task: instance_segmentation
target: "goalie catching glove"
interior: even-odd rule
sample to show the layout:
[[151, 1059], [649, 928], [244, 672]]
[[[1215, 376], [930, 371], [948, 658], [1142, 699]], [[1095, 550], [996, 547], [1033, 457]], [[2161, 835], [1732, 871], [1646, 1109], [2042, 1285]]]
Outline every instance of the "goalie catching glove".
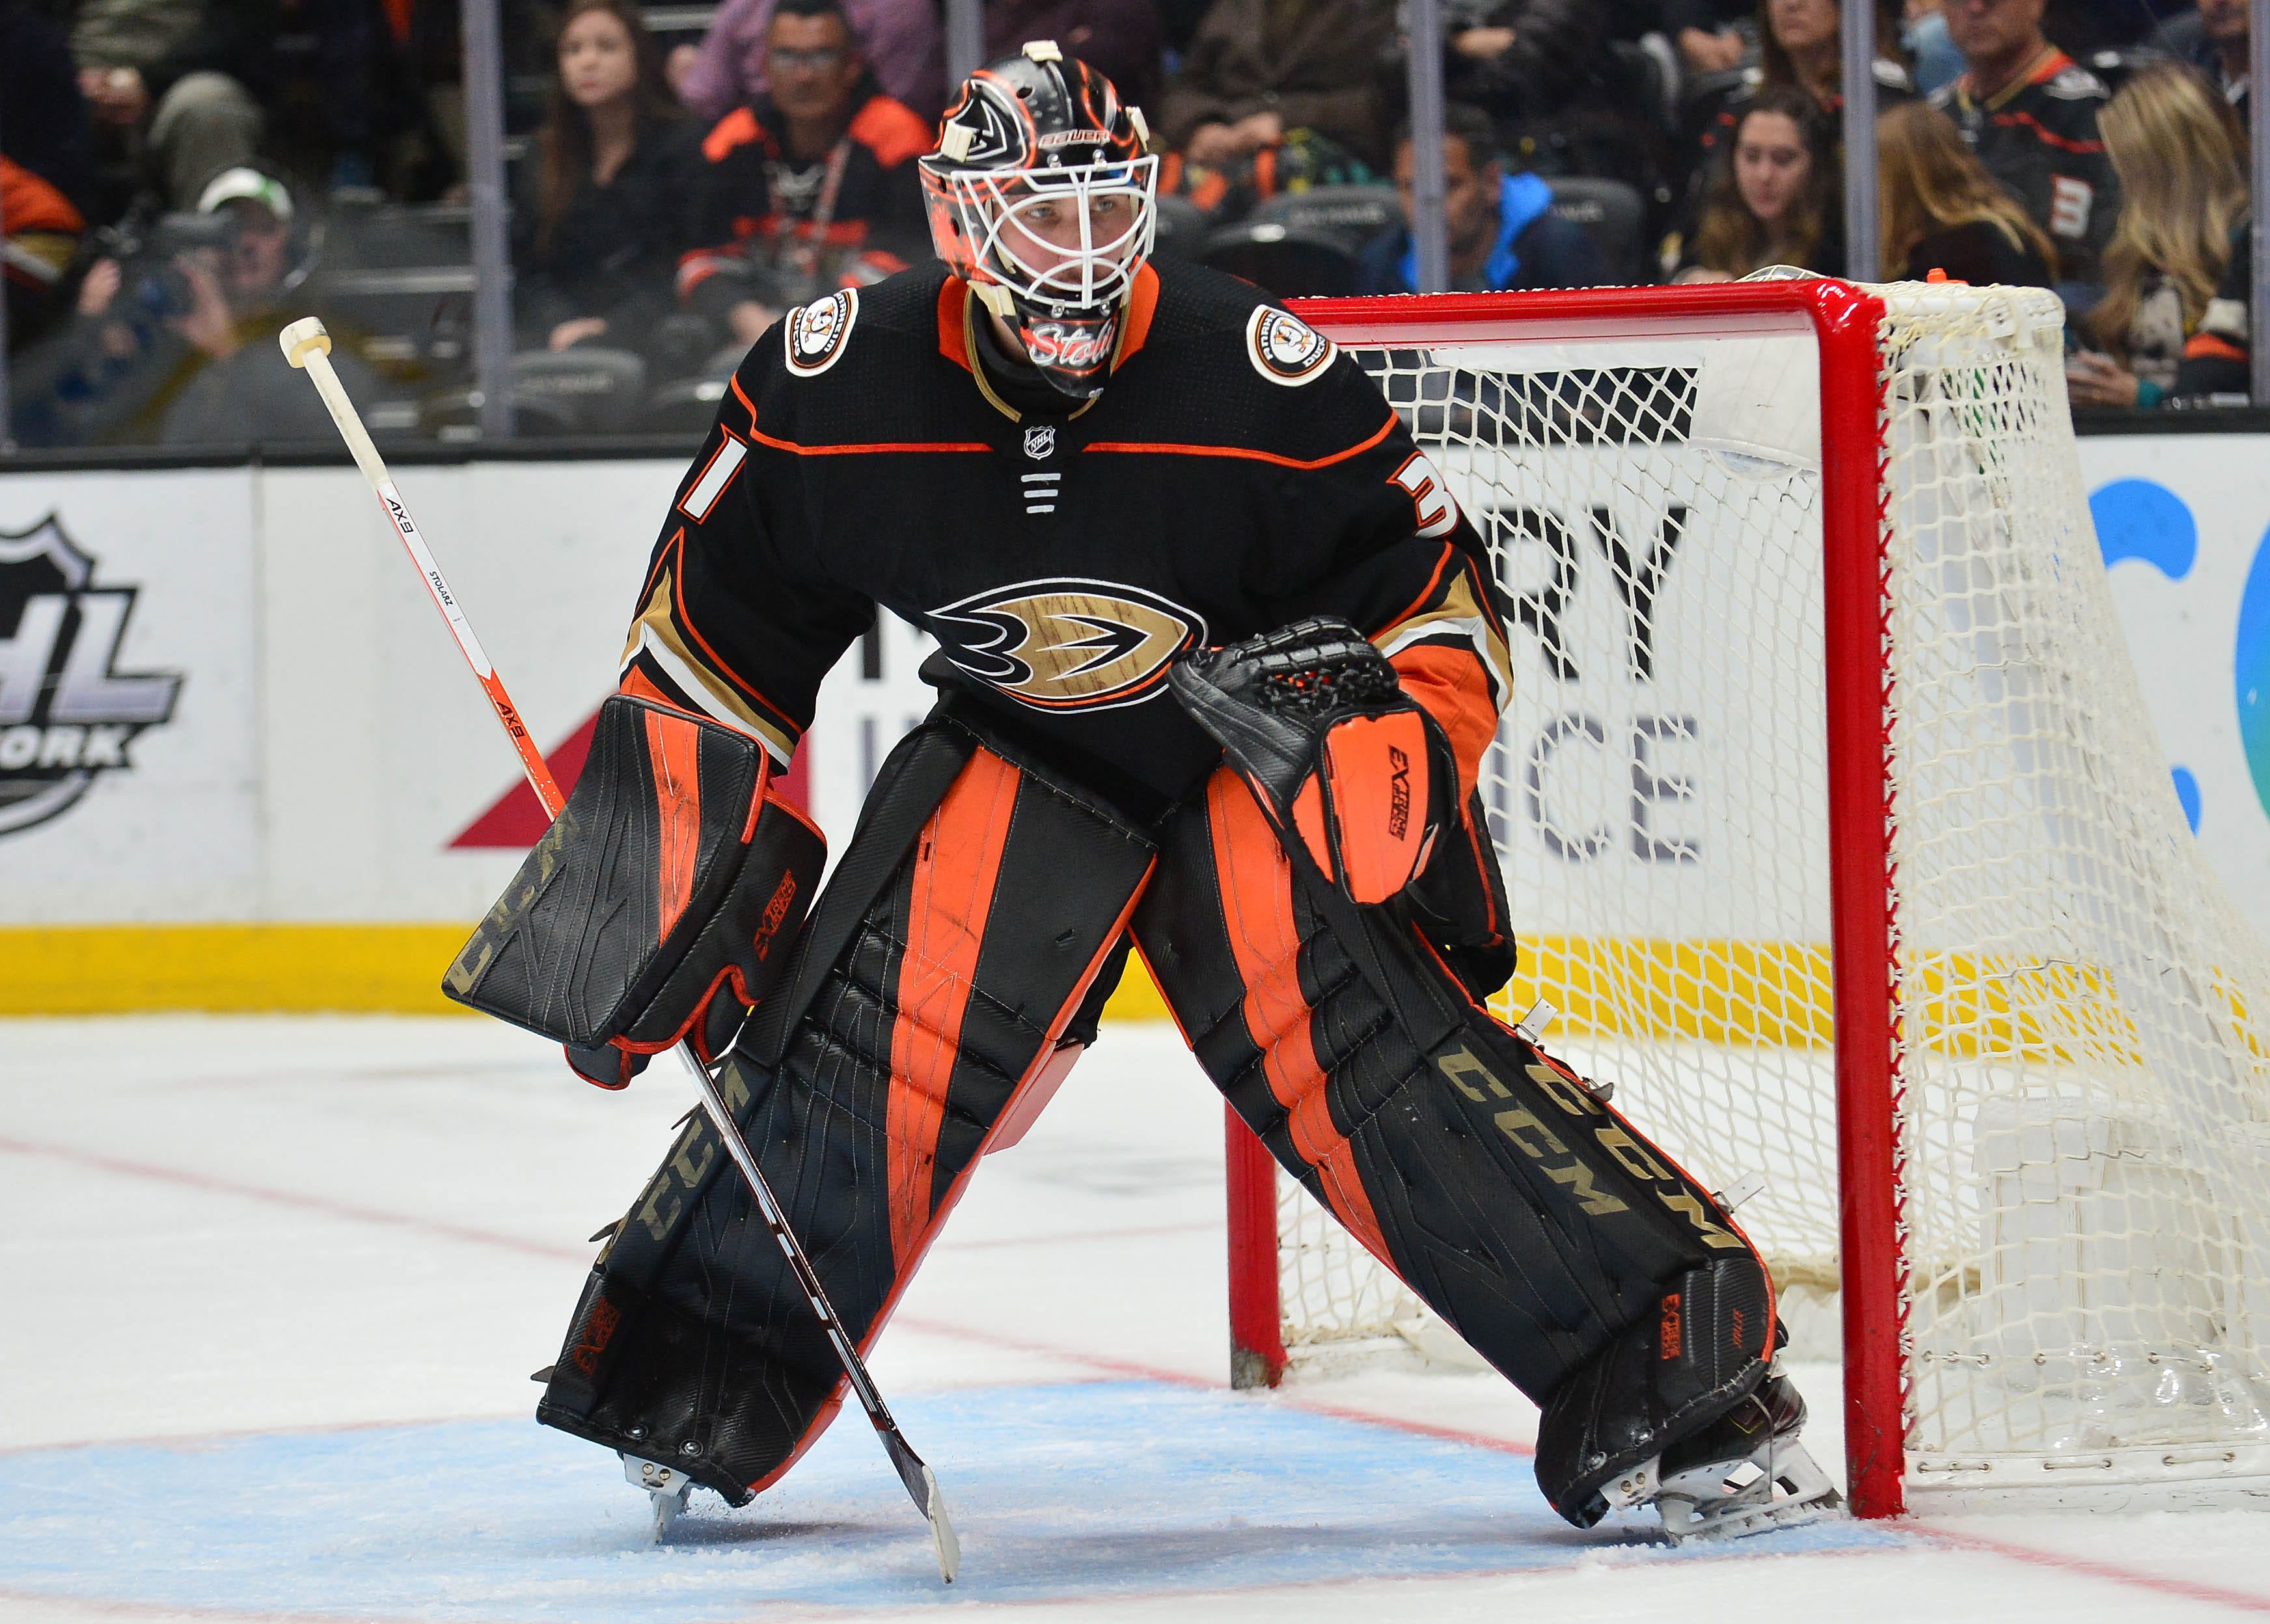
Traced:
[[577, 1072], [602, 1087], [622, 1088], [651, 1055], [689, 1037], [704, 1060], [716, 1060], [783, 969], [821, 869], [826, 846], [820, 834], [769, 790], [769, 760], [754, 739], [694, 715], [621, 693], [604, 703], [585, 767], [567, 805], [445, 975], [448, 997], [563, 1043]]
[[1395, 668], [1358, 630], [1343, 619], [1317, 616], [1236, 644], [1195, 651], [1172, 667], [1168, 681], [1184, 709], [1218, 743], [1289, 847], [1297, 841], [1332, 884], [1354, 903], [1379, 903], [1398, 894], [1425, 867], [1437, 827], [1455, 817], [1458, 771], [1447, 738], [1434, 719], [1402, 690]]

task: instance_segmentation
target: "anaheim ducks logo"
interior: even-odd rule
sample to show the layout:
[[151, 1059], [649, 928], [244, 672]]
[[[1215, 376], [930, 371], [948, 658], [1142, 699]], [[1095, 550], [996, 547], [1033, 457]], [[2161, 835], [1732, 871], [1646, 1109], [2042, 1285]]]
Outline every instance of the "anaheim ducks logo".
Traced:
[[1044, 709], [1100, 709], [1140, 702], [1157, 691], [1170, 661], [1206, 635], [1204, 618], [1158, 596], [1114, 582], [1057, 577], [995, 589], [933, 612], [926, 619], [953, 664], [966, 673], [1029, 705]]
[[1331, 341], [1287, 312], [1264, 305], [1255, 310], [1246, 328], [1250, 355], [1260, 374], [1274, 382], [1294, 388], [1308, 382], [1323, 373], [1338, 352]]
[[792, 374], [811, 377], [827, 370], [842, 354], [857, 313], [857, 290], [846, 288], [790, 312], [787, 319], [785, 360]]

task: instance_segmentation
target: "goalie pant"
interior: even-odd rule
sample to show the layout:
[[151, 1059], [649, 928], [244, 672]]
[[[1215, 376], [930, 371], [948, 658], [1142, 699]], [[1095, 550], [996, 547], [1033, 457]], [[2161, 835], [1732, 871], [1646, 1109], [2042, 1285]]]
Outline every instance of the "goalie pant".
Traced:
[[[1536, 1466], [1548, 1501], [1580, 1527], [1606, 1513], [1599, 1486], [1717, 1418], [1762, 1381], [1774, 1338], [1770, 1287], [1761, 1261], [1712, 1197], [1552, 1059], [1487, 1014], [1395, 908], [1357, 908], [1294, 868], [1245, 786], [1225, 768], [1154, 831], [944, 714], [909, 735], [886, 763], [841, 864], [801, 938], [787, 990], [768, 1001], [718, 1081], [852, 1338], [869, 1348], [984, 1153], [1028, 1091], [1050, 1086], [1060, 1038], [1100, 1005], [1107, 966], [1131, 931], [1203, 1067], [1287, 1169], [1503, 1375], [1545, 1407]], [[779, 1479], [833, 1419], [845, 1386], [829, 1345], [705, 1118], [693, 1117], [595, 1264], [537, 1413], [547, 1425], [677, 1468], [738, 1506]]]

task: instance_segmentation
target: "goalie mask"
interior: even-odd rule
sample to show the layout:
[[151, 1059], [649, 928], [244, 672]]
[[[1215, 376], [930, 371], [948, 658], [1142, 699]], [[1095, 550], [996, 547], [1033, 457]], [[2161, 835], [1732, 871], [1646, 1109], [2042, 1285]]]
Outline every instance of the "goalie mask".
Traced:
[[919, 160], [933, 241], [938, 254], [989, 308], [1013, 325], [1030, 359], [1050, 384], [1074, 400], [1100, 395], [1117, 345], [1124, 301], [1154, 240], [1157, 159], [1144, 152], [1149, 135], [1139, 108], [1123, 107], [1108, 78], [1047, 41], [1037, 41], [973, 73], [943, 121], [938, 151]]

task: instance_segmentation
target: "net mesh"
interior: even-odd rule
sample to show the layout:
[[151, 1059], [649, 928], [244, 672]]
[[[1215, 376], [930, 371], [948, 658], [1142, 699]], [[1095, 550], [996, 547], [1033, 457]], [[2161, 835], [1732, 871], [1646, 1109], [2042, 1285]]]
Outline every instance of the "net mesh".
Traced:
[[[2270, 1005], [2270, 967], [2191, 838], [2134, 682], [2091, 526], [2065, 400], [2059, 308], [2050, 294], [1895, 287], [1879, 337], [1888, 525], [1895, 1013], [1910, 1480], [2007, 1480], [2015, 1465], [2072, 1464], [2108, 1473], [2230, 1469], [2270, 1419], [2262, 1346], [2270, 1082], [2257, 1022]], [[1823, 693], [1818, 350], [1808, 330], [1358, 349], [1486, 538], [1517, 619], [1516, 692], [1487, 765], [1484, 791], [1522, 945], [1521, 970], [1500, 1004], [1510, 1019], [1541, 998], [1560, 1012], [1545, 1041], [1584, 1074], [1615, 1084], [1617, 1106], [1715, 1189], [1765, 1178], [1739, 1214], [1792, 1304], [1839, 1283]], [[1287, 1349], [1295, 1357], [1420, 1326], [1421, 1306], [1289, 1180], [1280, 1178], [1279, 1259]]]

